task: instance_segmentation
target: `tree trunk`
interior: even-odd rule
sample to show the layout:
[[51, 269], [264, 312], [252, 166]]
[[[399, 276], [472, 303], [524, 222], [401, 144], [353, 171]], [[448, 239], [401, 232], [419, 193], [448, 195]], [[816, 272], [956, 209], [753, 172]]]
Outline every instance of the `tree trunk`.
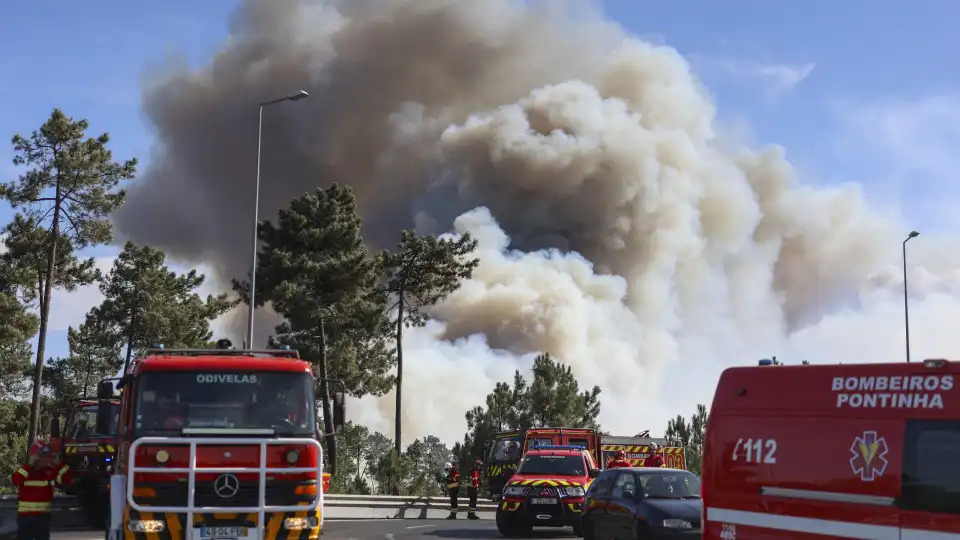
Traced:
[[45, 282], [41, 298], [41, 308], [37, 347], [36, 361], [33, 382], [32, 400], [27, 445], [32, 444], [37, 438], [39, 431], [41, 390], [42, 386], [42, 373], [44, 365], [45, 345], [52, 293], [52, 285], [55, 275], [57, 255], [57, 247], [59, 235], [59, 222], [61, 211], [61, 201], [60, 188], [58, 184], [54, 204], [55, 204], [50, 235], [51, 239], [49, 248]]
[[330, 471], [331, 475], [335, 475], [337, 466], [336, 439], [334, 435], [335, 429], [333, 423], [332, 411], [330, 400], [329, 383], [327, 377], [326, 354], [326, 339], [323, 319], [321, 319], [319, 337], [320, 341], [318, 366], [320, 378], [320, 389], [323, 411], [324, 430], [326, 435], [327, 453], [330, 465]]
[[130, 320], [128, 331], [126, 353], [124, 364], [123, 375], [127, 375], [132, 356], [133, 348], [133, 344], [135, 336], [135, 328], [137, 320], [136, 317], [136, 311], [131, 309]]
[[[397, 353], [396, 401], [395, 406], [395, 438], [394, 449], [399, 460], [401, 453], [402, 415], [402, 384], [403, 362], [402, 337], [403, 328], [404, 304], [404, 291], [402, 286], [399, 294], [396, 335]], [[393, 487], [393, 495], [399, 495], [399, 485], [395, 484]]]
[[82, 392], [80, 397], [84, 398], [89, 397], [89, 390], [90, 378], [92, 374], [92, 356], [88, 354], [86, 357], [86, 367], [84, 375]]

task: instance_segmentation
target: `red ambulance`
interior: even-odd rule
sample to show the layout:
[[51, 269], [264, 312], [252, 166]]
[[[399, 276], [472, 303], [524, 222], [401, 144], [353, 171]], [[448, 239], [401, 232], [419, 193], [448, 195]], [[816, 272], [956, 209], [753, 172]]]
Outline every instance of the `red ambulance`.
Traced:
[[703, 539], [766, 540], [845, 538], [880, 540], [960, 539], [960, 396], [956, 387], [960, 373], [960, 362], [935, 359], [917, 363], [784, 366], [763, 359], [759, 366], [730, 368], [721, 375], [707, 426], [703, 462]]

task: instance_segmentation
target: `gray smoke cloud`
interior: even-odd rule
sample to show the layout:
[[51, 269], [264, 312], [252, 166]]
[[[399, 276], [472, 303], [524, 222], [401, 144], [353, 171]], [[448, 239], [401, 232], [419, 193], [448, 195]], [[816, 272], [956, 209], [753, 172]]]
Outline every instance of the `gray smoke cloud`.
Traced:
[[[714, 103], [682, 57], [674, 49], [643, 42], [579, 3], [496, 0], [416, 0], [366, 1], [246, 0], [231, 22], [230, 40], [201, 70], [173, 69], [153, 75], [144, 92], [144, 109], [157, 134], [156, 153], [116, 219], [121, 236], [162, 247], [175, 258], [212, 267], [221, 279], [245, 275], [249, 261], [258, 103], [306, 89], [311, 98], [265, 109], [260, 218], [269, 218], [292, 197], [335, 181], [355, 187], [372, 244], [392, 246], [402, 227], [478, 237], [481, 263], [473, 279], [434, 310], [429, 326], [411, 331], [405, 344], [407, 440], [432, 432], [452, 441], [463, 434], [463, 412], [539, 351], [548, 351], [572, 367], [585, 385], [600, 384], [604, 391], [603, 424], [617, 431], [661, 430], [667, 418], [709, 401], [720, 369], [771, 354], [809, 354], [810, 360], [896, 360], [890, 341], [860, 342], [877, 329], [896, 340], [897, 224], [871, 210], [857, 187], [817, 188], [800, 185], [781, 148], [746, 149], [716, 135]], [[947, 306], [960, 316], [954, 267], [919, 239], [915, 259], [929, 295], [916, 316], [937, 318]], [[393, 399], [365, 398], [350, 416], [389, 434]], [[960, 353], [960, 342], [944, 347]]]

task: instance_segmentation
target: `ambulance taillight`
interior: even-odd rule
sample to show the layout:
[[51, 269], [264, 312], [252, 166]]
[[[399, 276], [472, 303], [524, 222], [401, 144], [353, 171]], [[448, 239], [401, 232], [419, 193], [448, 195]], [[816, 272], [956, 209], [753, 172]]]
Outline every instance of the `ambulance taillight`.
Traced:
[[924, 367], [933, 368], [937, 368], [944, 367], [948, 362], [946, 359], [940, 358], [938, 359], [925, 359], [923, 362]]

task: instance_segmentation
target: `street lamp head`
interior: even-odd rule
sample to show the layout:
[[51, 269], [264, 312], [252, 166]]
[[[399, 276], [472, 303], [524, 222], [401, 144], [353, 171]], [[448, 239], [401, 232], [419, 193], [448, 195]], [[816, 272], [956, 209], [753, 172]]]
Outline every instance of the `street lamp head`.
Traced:
[[911, 231], [908, 236], [908, 238], [914, 238], [920, 235], [918, 231]]
[[297, 94], [294, 95], [289, 98], [290, 101], [297, 101], [306, 98], [310, 96], [310, 94], [304, 90], [300, 90]]

